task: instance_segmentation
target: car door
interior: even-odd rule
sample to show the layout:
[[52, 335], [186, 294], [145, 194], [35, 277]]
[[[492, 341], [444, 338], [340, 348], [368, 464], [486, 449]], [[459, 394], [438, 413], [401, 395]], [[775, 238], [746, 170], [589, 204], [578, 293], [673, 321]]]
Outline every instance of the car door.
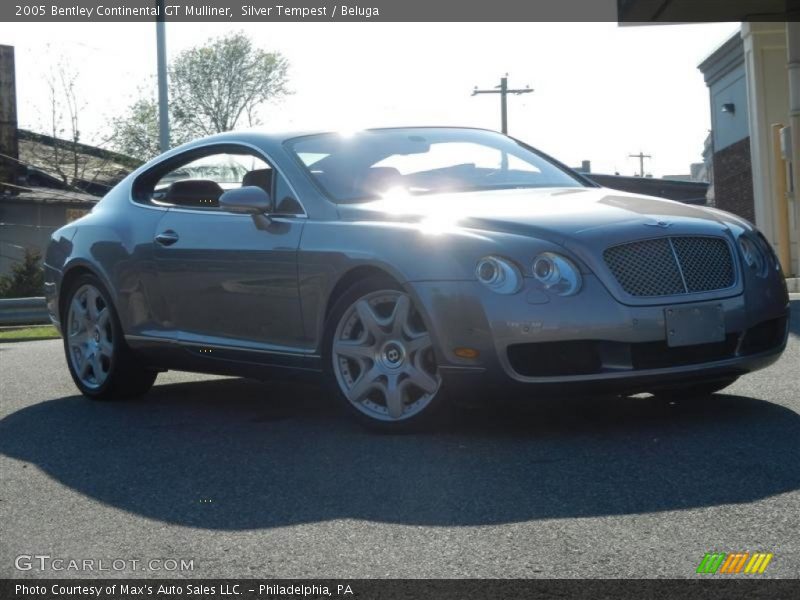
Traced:
[[97, 241], [88, 236], [78, 241], [79, 245], [87, 244], [91, 247], [83, 249], [84, 255], [91, 255], [112, 278], [112, 288], [116, 294], [115, 302], [121, 324], [127, 335], [151, 338], [172, 339], [173, 335], [169, 325], [169, 315], [155, 265], [155, 244], [153, 238], [168, 210], [164, 208], [154, 210], [134, 203], [125, 206], [124, 220], [120, 219], [118, 242]]
[[[167, 174], [166, 181], [172, 181], [166, 191], [161, 191], [163, 201], [170, 206], [155, 235], [155, 251], [158, 274], [178, 341], [188, 345], [220, 346], [259, 350], [291, 351], [301, 347], [303, 334], [297, 273], [297, 253], [305, 220], [302, 214], [272, 216], [266, 226], [258, 227], [251, 216], [226, 213], [215, 204], [213, 181], [222, 189], [251, 184], [262, 185], [275, 174], [261, 156], [255, 157], [260, 164], [243, 175], [226, 173], [212, 164], [215, 155], [200, 157], [211, 167], [198, 170], [190, 165], [180, 167], [178, 176]], [[169, 189], [182, 188], [183, 196], [169, 198]], [[186, 181], [201, 181], [205, 183], [192, 186]], [[198, 162], [194, 153], [192, 164]], [[261, 174], [269, 177], [249, 177]]]

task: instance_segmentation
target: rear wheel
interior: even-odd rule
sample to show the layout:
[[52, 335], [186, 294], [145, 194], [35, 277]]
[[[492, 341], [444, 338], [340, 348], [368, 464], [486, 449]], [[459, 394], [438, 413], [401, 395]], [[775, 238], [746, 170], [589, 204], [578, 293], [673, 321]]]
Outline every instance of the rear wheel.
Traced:
[[69, 370], [74, 382], [83, 394], [93, 399], [104, 400], [138, 396], [147, 392], [155, 380], [157, 373], [142, 366], [125, 343], [121, 327], [108, 293], [98, 279], [92, 275], [84, 275], [77, 279], [68, 292], [63, 319], [64, 347]]
[[707, 397], [732, 385], [739, 377], [726, 378], [727, 379], [693, 385], [654, 391], [653, 394], [655, 397], [667, 400], [680, 400]]
[[332, 311], [325, 342], [326, 358], [337, 394], [351, 413], [368, 426], [387, 431], [405, 430], [431, 421], [443, 403], [442, 381], [437, 369], [432, 340], [423, 320], [412, 299], [399, 285], [389, 279], [373, 278], [358, 283], [344, 294]]

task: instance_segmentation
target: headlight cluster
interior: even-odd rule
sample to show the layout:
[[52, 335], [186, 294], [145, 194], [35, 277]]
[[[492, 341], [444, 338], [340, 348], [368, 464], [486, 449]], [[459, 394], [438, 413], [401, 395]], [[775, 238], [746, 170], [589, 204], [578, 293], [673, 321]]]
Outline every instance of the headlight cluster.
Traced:
[[[566, 257], [550, 252], [546, 252], [537, 256], [532, 263], [532, 273], [535, 279], [547, 290], [562, 296], [574, 295], [580, 290], [582, 283], [580, 272], [576, 265]], [[478, 261], [476, 268], [476, 276], [479, 281], [490, 289], [501, 294], [513, 294], [520, 290], [522, 286], [523, 278], [519, 268], [510, 260], [495, 256], [487, 256]]]
[[481, 259], [476, 266], [476, 275], [479, 281], [495, 292], [502, 294], [512, 294], [518, 292], [522, 285], [522, 276], [517, 267], [510, 261], [500, 257], [492, 256], [488, 256]]
[[545, 252], [536, 257], [533, 263], [533, 276], [548, 290], [562, 296], [568, 296], [573, 295], [579, 291], [582, 283], [580, 272], [574, 263], [565, 257], [555, 253]]
[[739, 248], [746, 265], [755, 272], [758, 277], [766, 277], [768, 273], [768, 267], [769, 257], [761, 246], [758, 241], [750, 238], [745, 235], [741, 235], [738, 239]]
[[766, 238], [760, 231], [756, 231], [757, 236], [760, 243], [766, 255], [768, 256], [772, 263], [772, 268], [773, 268], [780, 273], [782, 268], [781, 265], [780, 260], [777, 254], [772, 246]]

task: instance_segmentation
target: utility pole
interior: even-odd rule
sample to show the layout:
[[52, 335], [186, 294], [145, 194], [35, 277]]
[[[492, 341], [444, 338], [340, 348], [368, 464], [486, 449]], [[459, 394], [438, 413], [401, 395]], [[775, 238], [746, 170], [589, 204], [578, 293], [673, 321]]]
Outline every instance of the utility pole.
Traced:
[[646, 155], [641, 150], [639, 154], [630, 154], [629, 157], [634, 158], [638, 158], [640, 163], [640, 177], [645, 177], [644, 166], [644, 159], [646, 158], [650, 159], [653, 157], [650, 155]]
[[158, 95], [159, 115], [159, 145], [162, 153], [167, 151], [170, 146], [170, 139], [168, 105], [167, 71], [166, 54], [165, 29], [164, 0], [156, 0], [156, 4], [159, 10], [159, 15], [156, 22], [157, 46]]
[[501, 102], [501, 130], [503, 134], [508, 134], [507, 111], [507, 98], [508, 94], [520, 95], [535, 91], [528, 86], [522, 89], [508, 89], [508, 73], [500, 79], [500, 85], [493, 89], [480, 90], [476, 86], [472, 93], [472, 97], [479, 94], [499, 94]]
[[0, 45], [0, 154], [4, 155], [0, 157], [0, 194], [16, 194], [16, 188], [1, 184], [9, 184], [14, 187], [18, 182], [17, 177], [19, 171], [18, 156], [18, 138], [16, 100], [15, 69], [14, 48], [10, 46]]

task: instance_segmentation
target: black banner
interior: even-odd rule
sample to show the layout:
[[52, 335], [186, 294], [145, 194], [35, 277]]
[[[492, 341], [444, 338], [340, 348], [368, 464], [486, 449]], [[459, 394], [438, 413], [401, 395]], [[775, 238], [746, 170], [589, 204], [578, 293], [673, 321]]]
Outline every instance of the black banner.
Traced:
[[0, 21], [56, 22], [148, 21], [163, 19], [168, 21], [273, 22], [304, 21], [472, 22], [541, 21], [604, 21], [630, 23], [647, 22], [775, 21], [796, 20], [795, 0], [698, 0], [691, 2], [675, 0], [505, 0], [477, 1], [451, 0], [355, 0], [344, 3], [332, 0], [134, 0], [4, 0], [0, 5]]
[[793, 600], [800, 597], [800, 580], [770, 580], [722, 578], [689, 580], [396, 580], [237, 580], [233, 579], [157, 580], [130, 579], [0, 580], [0, 597], [4, 600], [181, 600], [204, 599], [253, 600], [283, 600], [339, 598], [343, 600], [404, 599], [468, 600], [493, 599], [513, 600], [517, 599], [562, 598], [571, 600], [636, 599], [662, 598], [667, 599], [748, 599]]

